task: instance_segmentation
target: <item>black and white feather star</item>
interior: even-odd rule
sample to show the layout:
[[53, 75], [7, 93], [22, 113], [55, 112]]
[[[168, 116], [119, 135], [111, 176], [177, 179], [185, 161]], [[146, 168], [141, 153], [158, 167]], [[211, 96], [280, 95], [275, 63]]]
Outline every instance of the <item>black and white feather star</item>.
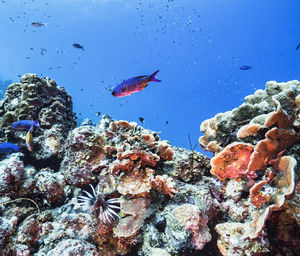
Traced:
[[111, 221], [119, 217], [119, 215], [117, 214], [120, 210], [120, 203], [119, 198], [113, 198], [106, 200], [104, 196], [97, 190], [97, 193], [94, 188], [91, 184], [90, 186], [92, 190], [92, 194], [86, 191], [82, 191], [88, 196], [79, 196], [77, 197], [78, 201], [78, 205], [80, 206], [82, 210], [91, 210], [92, 212], [96, 212], [103, 221], [105, 223], [111, 223]]

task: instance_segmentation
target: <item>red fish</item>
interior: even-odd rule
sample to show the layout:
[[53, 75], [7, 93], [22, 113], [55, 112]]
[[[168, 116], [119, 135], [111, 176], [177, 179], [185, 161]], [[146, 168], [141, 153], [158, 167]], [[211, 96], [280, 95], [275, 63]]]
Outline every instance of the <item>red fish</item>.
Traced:
[[161, 82], [161, 80], [160, 80], [155, 77], [159, 70], [158, 70], [151, 75], [139, 76], [130, 78], [126, 80], [125, 80], [117, 86], [115, 88], [112, 92], [112, 95], [116, 97], [121, 97], [130, 95], [134, 93], [142, 90], [147, 86], [149, 82]]

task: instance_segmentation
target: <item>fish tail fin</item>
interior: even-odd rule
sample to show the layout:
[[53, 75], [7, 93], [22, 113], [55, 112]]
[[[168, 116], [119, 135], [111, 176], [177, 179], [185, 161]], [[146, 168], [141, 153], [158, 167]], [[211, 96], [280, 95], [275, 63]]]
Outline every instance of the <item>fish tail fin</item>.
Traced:
[[84, 47], [82, 45], [81, 49], [84, 51]]
[[159, 71], [158, 69], [157, 71], [156, 71], [151, 75], [149, 77], [149, 81], [152, 82], [161, 82], [161, 80], [160, 80], [155, 77], [156, 75]]
[[38, 120], [37, 120], [35, 121], [34, 121], [33, 125], [39, 128], [40, 128], [40, 126]]

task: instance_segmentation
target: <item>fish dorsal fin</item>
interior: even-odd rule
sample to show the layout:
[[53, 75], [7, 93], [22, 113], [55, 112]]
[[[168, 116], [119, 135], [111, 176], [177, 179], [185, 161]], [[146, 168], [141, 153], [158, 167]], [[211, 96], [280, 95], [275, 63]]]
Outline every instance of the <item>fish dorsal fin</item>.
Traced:
[[140, 76], [134, 77], [139, 79], [142, 78], [146, 78], [148, 76], [146, 75], [142, 76]]
[[123, 79], [122, 90], [123, 92], [126, 91], [125, 79], [124, 81]]

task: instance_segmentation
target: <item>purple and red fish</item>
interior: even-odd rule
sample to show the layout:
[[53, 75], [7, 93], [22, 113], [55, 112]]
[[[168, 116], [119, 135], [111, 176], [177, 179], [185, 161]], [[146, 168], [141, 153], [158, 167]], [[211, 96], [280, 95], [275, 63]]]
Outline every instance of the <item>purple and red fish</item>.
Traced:
[[12, 125], [12, 128], [16, 130], [21, 130], [19, 131], [26, 130], [30, 130], [30, 131], [32, 130], [34, 126], [40, 128], [40, 126], [38, 120], [34, 121], [30, 120], [21, 120], [16, 122], [15, 121]]
[[149, 82], [161, 82], [161, 80], [160, 80], [155, 77], [159, 70], [157, 70], [157, 71], [150, 75], [141, 76], [133, 77], [123, 81], [123, 82], [116, 86], [112, 92], [112, 95], [116, 97], [121, 97], [128, 96], [134, 93], [142, 90], [147, 86]]

